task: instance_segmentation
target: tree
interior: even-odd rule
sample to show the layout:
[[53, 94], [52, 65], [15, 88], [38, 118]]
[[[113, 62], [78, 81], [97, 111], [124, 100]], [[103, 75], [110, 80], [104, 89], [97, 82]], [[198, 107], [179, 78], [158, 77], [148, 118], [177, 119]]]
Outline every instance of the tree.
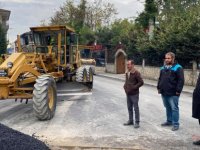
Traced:
[[84, 26], [86, 14], [87, 5], [86, 7], [87, 3], [87, 1], [85, 0], [81, 0], [79, 5], [78, 6], [77, 11], [78, 9], [77, 18], [77, 25], [76, 26], [80, 29]]
[[1, 24], [0, 26], [0, 54], [5, 54], [6, 52], [7, 46], [6, 33]]
[[149, 21], [152, 20], [155, 22], [155, 18], [158, 12], [158, 8], [156, 2], [153, 0], [145, 0], [145, 8], [143, 12], [139, 14], [140, 15], [136, 18], [136, 22], [141, 25], [144, 29], [148, 28], [149, 24]]
[[115, 36], [114, 35], [111, 28], [107, 26], [103, 26], [105, 27], [98, 28], [96, 32], [95, 33], [97, 42], [104, 45], [111, 45], [112, 43], [111, 39]]
[[114, 56], [114, 54], [116, 50], [116, 46], [120, 44], [118, 43], [122, 43], [124, 49], [127, 53], [129, 58], [135, 58], [133, 59], [137, 62], [135, 63], [141, 62], [141, 60], [139, 56], [141, 56], [141, 52], [136, 49], [137, 33], [138, 34], [136, 31], [137, 28], [134, 22], [134, 21], [126, 19], [117, 19], [119, 20], [115, 20], [109, 27], [103, 27], [97, 30], [96, 34], [97, 40], [97, 42], [102, 44], [108, 47], [109, 49], [109, 51], [113, 51], [112, 55]]
[[105, 25], [108, 26], [113, 21], [112, 18], [114, 18], [117, 13], [117, 12], [113, 4], [104, 2], [101, 0], [94, 0], [94, 2], [93, 3], [89, 3], [87, 7], [86, 18], [85, 22], [87, 26], [89, 26], [92, 30], [96, 31], [99, 27], [101, 27]]
[[[164, 4], [163, 11], [158, 18], [159, 18], [160, 26], [160, 30], [156, 36], [160, 39], [160, 43], [159, 41], [157, 48], [159, 45], [163, 45], [166, 49], [170, 49], [178, 54], [178, 57], [186, 59], [195, 59], [195, 60], [199, 59], [200, 55], [200, 41], [199, 43], [200, 37], [200, 26], [198, 25], [200, 22], [200, 15], [199, 8], [200, 10], [200, 5], [199, 1], [193, 0], [185, 1], [187, 0], [174, 1], [170, 1], [168, 0], [168, 3]], [[165, 5], [169, 5], [166, 8]]]
[[90, 45], [94, 43], [96, 39], [95, 32], [88, 27], [89, 26], [85, 26], [81, 28], [79, 34], [79, 40], [81, 44], [85, 44], [88, 45], [89, 44]]
[[[163, 8], [160, 13], [157, 17], [159, 22], [159, 27], [156, 28], [154, 32], [154, 37], [150, 42], [145, 35], [141, 35], [137, 42], [137, 48], [141, 50], [146, 55], [149, 60], [155, 64], [162, 63], [156, 58], [162, 58], [167, 51], [172, 51], [176, 53], [178, 61], [182, 63], [183, 65], [188, 66], [188, 62], [192, 60], [198, 61], [200, 57], [200, 25], [199, 27], [200, 21], [200, 11], [199, 13], [200, 6], [199, 1], [187, 1], [183, 0], [177, 1], [168, 0], [161, 4], [161, 8]], [[147, 56], [151, 56], [150, 58]]]
[[87, 26], [91, 29], [95, 31], [100, 27], [103, 25], [107, 25], [111, 22], [112, 18], [116, 15], [116, 9], [115, 9], [113, 4], [104, 2], [101, 0], [94, 0], [94, 2], [90, 2], [90, 3], [85, 0], [81, 0], [79, 4], [77, 5], [71, 0], [66, 0], [66, 1], [63, 6], [60, 7], [60, 8], [51, 19], [51, 24], [62, 25], [69, 25], [73, 27], [78, 31], [80, 31], [83, 26]]
[[66, 0], [66, 1], [63, 6], [62, 5], [58, 11], [57, 10], [53, 17], [51, 17], [50, 24], [53, 25], [69, 25], [73, 27], [75, 27], [76, 23], [75, 23], [77, 18], [78, 20], [78, 17], [77, 13], [78, 13], [77, 9], [78, 9], [75, 5], [73, 1], [74, 0]]
[[79, 4], [75, 4], [73, 0], [66, 0], [66, 1], [54, 15], [51, 19], [50, 22], [51, 25], [68, 25], [74, 28], [75, 28], [76, 32], [80, 35], [80, 43], [83, 44], [94, 43], [96, 39], [97, 41], [97, 36], [94, 35], [96, 31], [104, 26], [109, 25], [116, 13], [116, 9], [115, 9], [113, 4], [104, 2], [101, 0], [94, 0], [94, 2], [89, 2], [86, 0], [81, 0]]

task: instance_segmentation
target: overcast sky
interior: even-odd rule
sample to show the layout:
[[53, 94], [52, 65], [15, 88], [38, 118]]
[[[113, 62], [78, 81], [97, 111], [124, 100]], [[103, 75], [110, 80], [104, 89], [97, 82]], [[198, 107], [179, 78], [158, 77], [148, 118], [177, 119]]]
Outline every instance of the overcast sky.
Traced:
[[[41, 20], [48, 20], [59, 8], [66, 0], [0, 0], [0, 8], [6, 9], [11, 11], [11, 14], [9, 22], [10, 28], [8, 32], [8, 36], [10, 41], [13, 42], [16, 38], [16, 34], [21, 34], [27, 31], [29, 31], [29, 27], [37, 26], [41, 24]], [[140, 12], [144, 9], [144, 5], [143, 0], [109, 0], [110, 1], [109, 2], [114, 4], [118, 12], [117, 18], [127, 18], [137, 16], [139, 12]], [[108, 0], [102, 0], [104, 1], [108, 1]]]

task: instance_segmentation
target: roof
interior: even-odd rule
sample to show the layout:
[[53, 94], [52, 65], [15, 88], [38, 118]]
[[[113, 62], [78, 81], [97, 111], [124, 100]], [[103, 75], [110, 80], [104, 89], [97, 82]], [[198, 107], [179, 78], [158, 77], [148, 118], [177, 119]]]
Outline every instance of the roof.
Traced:
[[0, 15], [4, 18], [2, 19], [9, 20], [10, 15], [11, 11], [2, 9], [0, 9]]
[[32, 34], [30, 30], [29, 32], [26, 32], [20, 35], [22, 37], [27, 35], [31, 35]]
[[56, 26], [47, 26], [35, 27], [31, 27], [30, 30], [33, 31], [52, 31], [67, 30], [69, 32], [74, 32], [76, 31], [72, 28], [68, 26], [63, 26], [60, 25]]

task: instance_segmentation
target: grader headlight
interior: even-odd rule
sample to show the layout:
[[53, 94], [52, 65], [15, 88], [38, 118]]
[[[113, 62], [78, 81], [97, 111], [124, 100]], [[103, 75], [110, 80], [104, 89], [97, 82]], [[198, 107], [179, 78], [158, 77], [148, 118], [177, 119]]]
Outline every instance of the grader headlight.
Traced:
[[7, 77], [8, 75], [8, 74], [7, 70], [0, 70], [0, 77]]
[[7, 65], [7, 66], [10, 70], [13, 66], [13, 63], [12, 62], [8, 62]]

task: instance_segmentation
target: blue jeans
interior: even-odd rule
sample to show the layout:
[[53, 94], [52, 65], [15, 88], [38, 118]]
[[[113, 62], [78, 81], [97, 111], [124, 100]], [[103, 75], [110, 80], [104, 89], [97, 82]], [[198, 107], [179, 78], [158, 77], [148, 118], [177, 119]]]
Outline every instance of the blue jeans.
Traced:
[[175, 126], [179, 126], [179, 105], [178, 107], [179, 100], [179, 96], [166, 96], [162, 95], [163, 103], [166, 109], [167, 122], [174, 124], [172, 125]]

